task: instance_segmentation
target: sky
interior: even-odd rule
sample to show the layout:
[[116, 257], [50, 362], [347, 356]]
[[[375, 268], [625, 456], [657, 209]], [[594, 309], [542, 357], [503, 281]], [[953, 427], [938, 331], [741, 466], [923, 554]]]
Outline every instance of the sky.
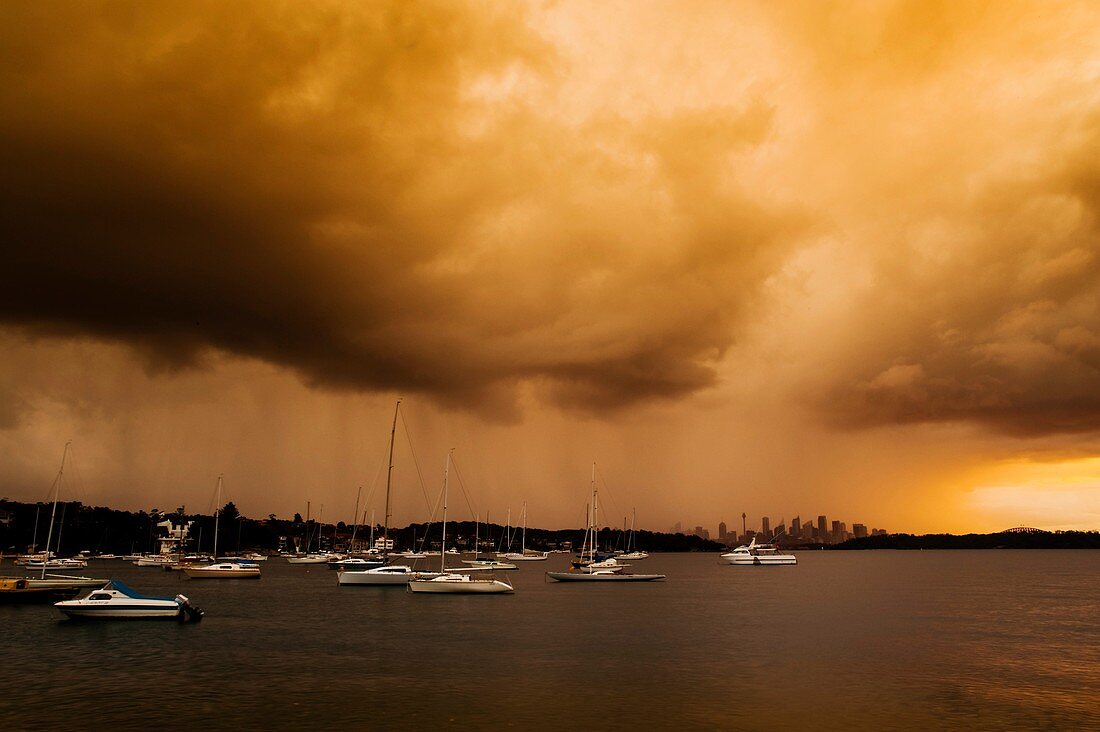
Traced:
[[305, 513], [351, 522], [356, 506], [382, 514], [385, 462], [395, 404], [401, 398], [393, 483], [394, 523], [427, 520], [439, 495], [446, 452], [453, 447], [462, 490], [451, 494], [451, 515], [517, 519], [525, 500], [532, 526], [583, 526], [594, 461], [606, 524], [636, 513], [641, 528], [695, 527], [819, 516], [901, 532], [1100, 528], [1100, 5], [1093, 2], [371, 2], [11, 2], [0, 7], [0, 494], [19, 500], [45, 500], [67, 441], [72, 439], [71, 498], [113, 507], [210, 509], [217, 475], [245, 515]]

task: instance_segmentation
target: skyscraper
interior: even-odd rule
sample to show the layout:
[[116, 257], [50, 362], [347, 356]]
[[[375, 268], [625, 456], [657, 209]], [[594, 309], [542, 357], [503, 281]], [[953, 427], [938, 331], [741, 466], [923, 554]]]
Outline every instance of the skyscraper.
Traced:
[[718, 526], [718, 535], [719, 541], [725, 541], [727, 537], [727, 526], [724, 522], [720, 522]]
[[762, 518], [762, 534], [766, 537], [771, 537], [770, 522], [769, 517], [766, 516]]
[[790, 534], [794, 537], [799, 537], [801, 532], [800, 516], [795, 516], [792, 520]]
[[822, 515], [819, 515], [817, 520], [818, 540], [826, 543], [828, 542], [828, 529], [826, 516]]

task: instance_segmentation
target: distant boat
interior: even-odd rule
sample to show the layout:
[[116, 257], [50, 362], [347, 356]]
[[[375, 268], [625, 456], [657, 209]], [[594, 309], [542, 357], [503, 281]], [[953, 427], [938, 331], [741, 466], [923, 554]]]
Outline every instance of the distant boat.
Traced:
[[478, 558], [479, 544], [479, 528], [480, 524], [479, 515], [475, 517], [475, 531], [474, 554], [473, 559], [462, 560], [462, 563], [468, 565], [473, 569], [488, 571], [500, 570], [505, 571], [519, 569], [515, 564], [492, 559], [487, 559], [483, 560]]
[[407, 591], [414, 593], [441, 594], [502, 594], [513, 593], [514, 589], [511, 584], [491, 578], [472, 577], [468, 574], [447, 571], [445, 566], [447, 553], [445, 549], [446, 537], [447, 503], [449, 469], [452, 455], [453, 450], [447, 454], [444, 473], [443, 490], [442, 534], [440, 558], [440, 575], [432, 578], [418, 578], [410, 580], [407, 586]]
[[[339, 586], [397, 586], [406, 585], [411, 579], [436, 577], [438, 573], [420, 572], [406, 565], [396, 564], [387, 564], [368, 569], [351, 569], [338, 571], [337, 577]], [[386, 486], [386, 501], [381, 546], [386, 547], [392, 546], [388, 533], [390, 517], [394, 441], [401, 400], [397, 400], [391, 428]], [[388, 561], [389, 555], [385, 550], [380, 557], [384, 561]], [[415, 551], [413, 558], [420, 558]]]
[[93, 591], [85, 598], [58, 602], [53, 606], [72, 619], [157, 619], [200, 620], [204, 614], [201, 610], [192, 606], [186, 596], [178, 595], [172, 598], [148, 596], [138, 593], [117, 580], [112, 580], [100, 589]]
[[513, 552], [498, 553], [496, 557], [512, 561], [542, 561], [548, 559], [548, 552], [527, 552], [525, 545], [525, 540], [527, 517], [527, 504], [525, 500], [523, 506], [522, 517], [521, 551], [517, 553]]
[[326, 564], [330, 569], [339, 570], [356, 570], [371, 569], [383, 566], [384, 562], [380, 559], [366, 559], [358, 557], [330, 561]]
[[285, 558], [289, 564], [301, 565], [304, 564], [325, 564], [331, 561], [329, 555], [325, 554], [305, 554], [301, 555], [289, 555]]
[[625, 550], [622, 554], [617, 555], [617, 559], [634, 560], [640, 560], [648, 558], [649, 554], [643, 551], [638, 550], [636, 545], [637, 537], [635, 525], [636, 523], [636, 507], [633, 511], [629, 533], [627, 535]]
[[580, 561], [573, 563], [570, 571], [560, 572], [545, 572], [548, 578], [561, 582], [605, 582], [612, 581], [627, 582], [632, 581], [636, 582], [665, 580], [666, 576], [662, 574], [634, 574], [621, 572], [625, 566], [618, 563], [614, 557], [598, 558], [596, 548], [598, 532], [598, 492], [595, 479], [595, 463], [593, 463], [591, 483], [592, 500], [589, 525], [586, 530], [585, 540], [581, 550]]
[[230, 562], [201, 566], [183, 566], [183, 570], [191, 579], [247, 579], [251, 578], [260, 579], [261, 571], [257, 565], [253, 564]]
[[739, 546], [732, 551], [719, 556], [723, 562], [730, 565], [742, 566], [797, 565], [797, 557], [792, 554], [782, 554], [774, 544], [757, 544], [754, 536], [749, 545]]
[[[261, 570], [255, 563], [237, 562], [218, 562], [210, 565], [198, 566], [187, 565], [182, 568], [190, 579], [257, 579], [261, 577]], [[222, 476], [218, 475], [215, 504], [218, 507], [215, 512], [215, 523], [212, 555], [217, 558], [217, 547], [222, 487]]]
[[392, 564], [372, 569], [340, 571], [338, 575], [338, 585], [343, 586], [379, 586], [404, 585], [414, 579], [431, 578], [438, 576], [438, 573], [415, 570], [407, 565]]
[[582, 581], [620, 581], [627, 582], [632, 581], [636, 582], [643, 581], [657, 581], [667, 579], [665, 574], [645, 574], [619, 573], [605, 569], [588, 572], [576, 571], [554, 572], [547, 572], [546, 576], [557, 581], [565, 582]]

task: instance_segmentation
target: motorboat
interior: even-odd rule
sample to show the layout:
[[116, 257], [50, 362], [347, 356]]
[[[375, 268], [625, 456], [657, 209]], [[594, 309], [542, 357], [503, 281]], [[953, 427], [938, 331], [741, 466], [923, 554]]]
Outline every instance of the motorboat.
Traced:
[[513, 593], [514, 589], [511, 584], [491, 578], [472, 577], [468, 574], [452, 573], [446, 573], [430, 579], [415, 579], [408, 582], [407, 591], [414, 593], [445, 594], [502, 594]]
[[359, 557], [355, 557], [339, 560], [335, 560], [327, 562], [327, 566], [331, 569], [338, 570], [362, 570], [380, 567], [384, 565], [384, 560], [380, 558], [374, 559], [367, 559]]
[[402, 552], [394, 555], [398, 557], [408, 559], [423, 559], [438, 556], [438, 552], [432, 553], [412, 550], [410, 551]]
[[498, 570], [505, 571], [518, 569], [517, 565], [510, 563], [497, 560], [475, 560], [462, 560], [464, 564], [468, 565], [472, 568], [482, 570]]
[[617, 555], [616, 559], [631, 560], [642, 560], [649, 557], [648, 553], [641, 551], [633, 551]]
[[173, 597], [156, 597], [140, 594], [117, 580], [111, 580], [106, 585], [83, 598], [57, 602], [53, 606], [72, 619], [172, 619], [197, 621], [203, 617], [203, 611], [191, 605], [187, 597], [180, 595]]
[[585, 573], [590, 573], [600, 571], [617, 573], [622, 571], [627, 565], [619, 563], [615, 557], [609, 557], [604, 559], [596, 561], [581, 561], [572, 563], [571, 569]]
[[605, 569], [596, 569], [589, 572], [573, 570], [561, 572], [545, 572], [546, 576], [559, 582], [588, 581], [592, 582], [607, 581], [637, 582], [648, 581], [657, 581], [667, 579], [665, 574], [639, 574], [623, 573]]
[[366, 586], [380, 586], [403, 585], [415, 579], [427, 579], [439, 576], [438, 572], [427, 572], [415, 570], [407, 565], [391, 564], [371, 569], [338, 571], [338, 585], [343, 586], [361, 585]]
[[289, 564], [299, 565], [322, 564], [327, 564], [330, 560], [330, 556], [326, 554], [306, 554], [302, 555], [289, 555], [285, 558]]
[[774, 544], [757, 544], [754, 536], [749, 545], [743, 545], [736, 548], [732, 551], [721, 555], [720, 559], [726, 564], [738, 566], [793, 565], [797, 565], [797, 557], [792, 554], [782, 554]]
[[182, 569], [191, 579], [246, 579], [253, 578], [257, 579], [261, 577], [261, 570], [257, 565], [253, 564], [230, 562], [224, 562], [203, 566], [186, 566]]

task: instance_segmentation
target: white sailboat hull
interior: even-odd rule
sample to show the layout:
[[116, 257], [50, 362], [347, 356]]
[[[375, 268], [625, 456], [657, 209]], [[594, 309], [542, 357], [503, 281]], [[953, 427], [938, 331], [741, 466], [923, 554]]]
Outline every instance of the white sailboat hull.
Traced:
[[547, 572], [546, 576], [559, 582], [583, 582], [632, 581], [636, 582], [665, 580], [666, 576], [662, 574], [621, 574], [604, 570], [590, 573], [582, 572]]
[[396, 586], [407, 585], [410, 581], [420, 578], [431, 578], [439, 575], [438, 573], [426, 572], [395, 573], [377, 572], [370, 570], [360, 570], [356, 571], [338, 571], [338, 585], [343, 586]]
[[512, 561], [544, 561], [548, 559], [548, 554], [534, 554], [506, 553], [496, 554], [501, 559]]
[[440, 594], [506, 594], [515, 592], [512, 586], [499, 580], [468, 578], [460, 580], [445, 579], [442, 577], [434, 579], [422, 579], [410, 581], [408, 585], [408, 591], [415, 593]]

